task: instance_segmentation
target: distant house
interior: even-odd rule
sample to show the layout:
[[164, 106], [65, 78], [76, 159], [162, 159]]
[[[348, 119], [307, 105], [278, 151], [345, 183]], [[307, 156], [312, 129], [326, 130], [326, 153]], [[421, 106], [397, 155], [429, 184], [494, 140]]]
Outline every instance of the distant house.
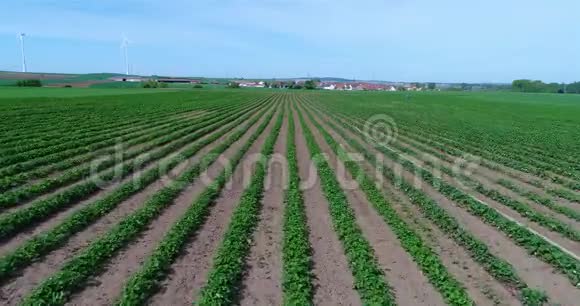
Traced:
[[150, 79], [137, 76], [120, 76], [116, 77], [113, 77], [109, 79], [113, 81], [116, 82], [142, 82], [149, 81]]
[[241, 82], [239, 83], [240, 87], [257, 88], [264, 88], [265, 86], [265, 82], [261, 81], [257, 82]]
[[331, 83], [332, 84], [327, 84], [323, 85], [322, 89], [327, 90], [334, 90], [336, 89], [336, 85]]

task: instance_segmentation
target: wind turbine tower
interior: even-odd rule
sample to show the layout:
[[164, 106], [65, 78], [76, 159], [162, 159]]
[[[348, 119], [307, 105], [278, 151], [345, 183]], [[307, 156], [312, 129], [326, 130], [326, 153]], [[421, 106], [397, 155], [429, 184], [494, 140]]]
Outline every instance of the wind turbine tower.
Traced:
[[27, 72], [26, 59], [25, 54], [24, 41], [24, 37], [27, 35], [24, 33], [20, 33], [19, 36], [21, 46], [22, 62], [22, 72]]
[[129, 75], [130, 73], [130, 68], [128, 52], [128, 47], [130, 42], [126, 36], [123, 36], [122, 41], [121, 47], [123, 52], [125, 64], [126, 71], [126, 75]]

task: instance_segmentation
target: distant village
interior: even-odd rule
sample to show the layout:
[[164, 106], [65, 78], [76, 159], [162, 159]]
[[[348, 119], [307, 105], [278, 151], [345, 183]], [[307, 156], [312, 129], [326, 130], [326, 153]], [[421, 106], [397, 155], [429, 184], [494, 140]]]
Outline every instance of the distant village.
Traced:
[[152, 82], [170, 84], [191, 84], [199, 86], [209, 84], [234, 88], [256, 88], [289, 89], [313, 89], [335, 91], [387, 91], [391, 92], [398, 91], [439, 91], [444, 90], [467, 91], [477, 91], [491, 89], [497, 89], [504, 85], [490, 84], [440, 83], [396, 82], [352, 81], [345, 80], [335, 81], [312, 79], [258, 80], [230, 79], [215, 79], [213, 80], [201, 78], [146, 77], [135, 76], [118, 76], [109, 79], [116, 82]]
[[337, 91], [420, 91], [428, 89], [437, 90], [436, 86], [433, 82], [429, 88], [429, 84], [411, 83], [400, 83], [394, 84], [367, 82], [358, 82], [354, 81], [350, 82], [342, 82], [326, 81], [304, 80], [278, 81], [244, 81], [236, 80], [230, 82], [230, 86], [242, 87], [243, 88], [283, 88], [300, 89], [304, 88], [309, 89], [315, 89]]

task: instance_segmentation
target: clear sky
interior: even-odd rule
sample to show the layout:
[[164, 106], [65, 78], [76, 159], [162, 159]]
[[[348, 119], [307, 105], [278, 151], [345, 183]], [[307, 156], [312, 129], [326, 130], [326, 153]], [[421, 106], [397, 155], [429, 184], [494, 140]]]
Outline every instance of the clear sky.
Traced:
[[0, 11], [0, 70], [20, 70], [20, 56], [17, 33], [25, 31], [29, 70], [47, 72], [124, 72], [120, 46], [123, 34], [131, 40], [130, 53], [133, 72], [140, 74], [158, 74], [192, 76], [264, 78], [281, 77], [323, 76], [400, 81], [473, 82], [509, 82], [517, 78], [530, 78], [556, 82], [580, 81], [580, 0], [487, 0], [483, 1], [449, 0], [360, 0], [356, 1], [296, 0], [205, 0], [19, 0], [2, 3]]

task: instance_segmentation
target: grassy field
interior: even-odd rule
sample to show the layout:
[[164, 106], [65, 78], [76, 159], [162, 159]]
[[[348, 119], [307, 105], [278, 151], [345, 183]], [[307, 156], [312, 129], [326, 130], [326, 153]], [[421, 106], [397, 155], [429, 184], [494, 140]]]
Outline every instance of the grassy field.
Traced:
[[175, 91], [175, 89], [156, 89], [134, 88], [29, 88], [7, 87], [0, 87], [0, 99], [19, 98], [39, 98], [48, 97], [52, 98], [59, 97], [72, 97], [95, 96], [121, 95], [134, 94], [162, 93], [169, 91]]
[[200, 89], [0, 88], [0, 300], [3, 305], [117, 304], [122, 305], [232, 305], [576, 305], [580, 295], [580, 99], [571, 95], [441, 92], [402, 93]]

